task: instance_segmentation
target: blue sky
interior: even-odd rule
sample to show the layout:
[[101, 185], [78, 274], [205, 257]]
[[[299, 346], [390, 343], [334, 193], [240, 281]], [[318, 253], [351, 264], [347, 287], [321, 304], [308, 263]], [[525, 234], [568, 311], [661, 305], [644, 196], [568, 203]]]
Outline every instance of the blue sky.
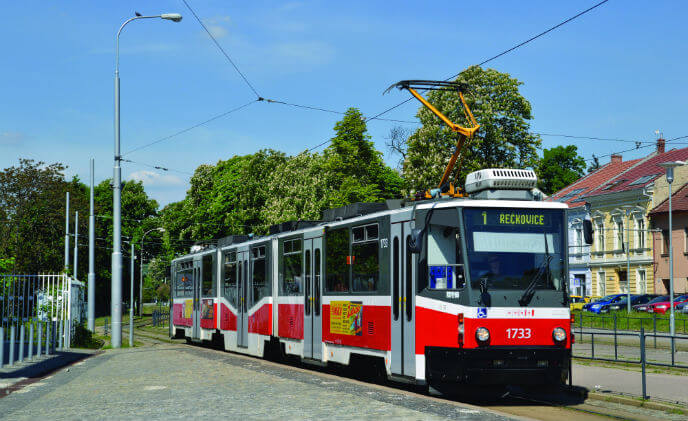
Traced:
[[[0, 71], [0, 167], [15, 165], [20, 157], [68, 164], [67, 174], [88, 179], [88, 158], [96, 158], [96, 182], [112, 176], [114, 37], [121, 23], [137, 11], [146, 14], [178, 12], [185, 16], [181, 23], [146, 19], [129, 24], [121, 37], [122, 152], [126, 152], [251, 101], [255, 97], [180, 0], [160, 0], [155, 2], [29, 1], [4, 3], [0, 41], [4, 58]], [[402, 79], [443, 79], [510, 47], [596, 3], [592, 1], [460, 2], [367, 2], [363, 1], [241, 2], [187, 0], [263, 97], [343, 111], [354, 105], [369, 117], [407, 98], [404, 92], [381, 93], [391, 84]], [[611, 0], [602, 7], [487, 65], [523, 81], [521, 92], [533, 105], [532, 130], [536, 132], [653, 141], [659, 128], [667, 139], [688, 135], [685, 79], [687, 54], [686, 3], [678, 1], [653, 2]], [[123, 178], [142, 180], [149, 194], [163, 204], [184, 198], [189, 176], [197, 166], [268, 147], [294, 154], [330, 138], [338, 115], [257, 102], [240, 111], [173, 138], [124, 156], [134, 161], [167, 167], [183, 172], [165, 172], [137, 164], [123, 163]], [[574, 143], [585, 158], [631, 148], [633, 144], [543, 137], [543, 147]], [[368, 127], [379, 150], [384, 150], [385, 138], [395, 123], [371, 120]], [[413, 121], [418, 106], [414, 100], [384, 116]], [[651, 149], [624, 153], [624, 159], [639, 157]], [[396, 160], [385, 152], [390, 164]]]

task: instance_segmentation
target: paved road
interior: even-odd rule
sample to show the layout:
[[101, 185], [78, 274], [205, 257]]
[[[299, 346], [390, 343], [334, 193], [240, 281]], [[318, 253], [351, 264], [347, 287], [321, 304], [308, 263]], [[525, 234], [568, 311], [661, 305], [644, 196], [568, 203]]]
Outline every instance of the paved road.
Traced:
[[320, 375], [287, 366], [282, 367], [259, 360], [185, 345], [166, 344], [142, 348], [115, 350], [90, 358], [39, 382], [31, 384], [0, 400], [2, 419], [21, 420], [49, 419], [53, 420], [74, 419], [197, 419], [221, 416], [225, 419], [387, 419], [460, 420], [479, 419], [485, 421], [513, 419], [502, 414], [468, 405], [415, 396], [410, 394]]

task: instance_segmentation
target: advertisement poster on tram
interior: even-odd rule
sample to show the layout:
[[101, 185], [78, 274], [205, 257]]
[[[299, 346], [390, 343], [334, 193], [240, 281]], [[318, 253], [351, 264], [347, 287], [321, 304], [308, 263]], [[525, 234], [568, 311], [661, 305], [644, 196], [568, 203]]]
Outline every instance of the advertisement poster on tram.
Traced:
[[188, 319], [192, 318], [193, 308], [193, 300], [189, 299], [184, 302], [184, 313], [183, 317], [187, 319]]
[[202, 302], [202, 307], [201, 318], [204, 319], [213, 319], [214, 308], [213, 305], [213, 300], [211, 299], [203, 299]]
[[332, 301], [330, 304], [330, 332], [336, 334], [355, 336], [362, 336], [362, 302], [342, 301]]

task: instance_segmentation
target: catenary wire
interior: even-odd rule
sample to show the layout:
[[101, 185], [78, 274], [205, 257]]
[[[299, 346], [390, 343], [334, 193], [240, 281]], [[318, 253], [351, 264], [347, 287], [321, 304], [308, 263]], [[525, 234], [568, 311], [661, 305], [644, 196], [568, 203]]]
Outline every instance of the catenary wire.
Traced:
[[205, 31], [217, 47], [230, 63], [241, 77], [247, 85], [253, 92], [256, 96], [258, 101], [263, 99], [254, 87], [240, 70], [233, 60], [230, 57], [223, 47], [221, 46], [217, 40], [208, 29], [196, 13], [191, 7], [186, 0], [182, 0], [182, 1]]
[[159, 143], [177, 136], [192, 130], [213, 121], [221, 118], [245, 108], [254, 103], [261, 100], [256, 99], [237, 107], [223, 113], [219, 114], [204, 121], [169, 135], [161, 138], [152, 142], [139, 146], [126, 152], [121, 156], [125, 156], [132, 153]]
[[164, 171], [169, 172], [175, 172], [187, 175], [193, 176], [194, 174], [186, 171], [178, 170], [172, 168], [156, 165], [139, 162], [128, 159], [122, 159], [123, 162], [126, 162], [144, 166]]
[[[604, 0], [592, 6], [565, 20], [530, 38], [479, 63], [477, 66], [481, 66], [487, 63], [513, 51], [533, 41], [558, 28], [599, 7], [610, 0]], [[365, 120], [366, 122], [372, 120], [377, 119], [381, 116], [393, 110], [410, 101], [413, 98], [407, 98], [407, 99]], [[325, 141], [305, 151], [311, 151], [324, 145], [331, 141], [331, 138]], [[445, 81], [456, 78], [460, 73], [454, 75], [445, 79]]]

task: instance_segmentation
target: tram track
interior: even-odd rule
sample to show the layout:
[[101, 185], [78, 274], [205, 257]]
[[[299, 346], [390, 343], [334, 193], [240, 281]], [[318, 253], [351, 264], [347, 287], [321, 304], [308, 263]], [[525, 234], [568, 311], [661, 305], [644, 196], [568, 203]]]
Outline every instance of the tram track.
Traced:
[[[586, 421], [617, 419], [622, 420], [645, 421], [660, 419], [680, 419], [679, 417], [657, 411], [623, 405], [585, 399], [583, 389], [569, 391], [563, 388], [556, 393], [537, 391], [533, 392], [520, 388], [514, 388], [505, 393], [496, 393], [488, 399], [470, 398], [454, 395], [437, 395], [417, 387], [391, 382], [381, 378], [372, 379], [359, 376], [351, 377], [351, 373], [343, 373], [341, 368], [311, 366], [307, 364], [263, 359], [204, 346], [188, 345], [202, 352], [225, 355], [260, 364], [267, 367], [275, 367], [307, 373], [327, 379], [363, 385], [386, 391], [399, 393], [409, 396], [418, 397], [432, 401], [490, 411], [518, 419], [524, 419], [544, 421], [556, 421], [568, 418]], [[184, 341], [171, 339], [165, 335], [159, 335], [153, 332], [142, 332], [138, 329], [135, 333], [136, 338], [146, 338], [140, 342], [155, 346], [164, 344], [185, 346]]]

